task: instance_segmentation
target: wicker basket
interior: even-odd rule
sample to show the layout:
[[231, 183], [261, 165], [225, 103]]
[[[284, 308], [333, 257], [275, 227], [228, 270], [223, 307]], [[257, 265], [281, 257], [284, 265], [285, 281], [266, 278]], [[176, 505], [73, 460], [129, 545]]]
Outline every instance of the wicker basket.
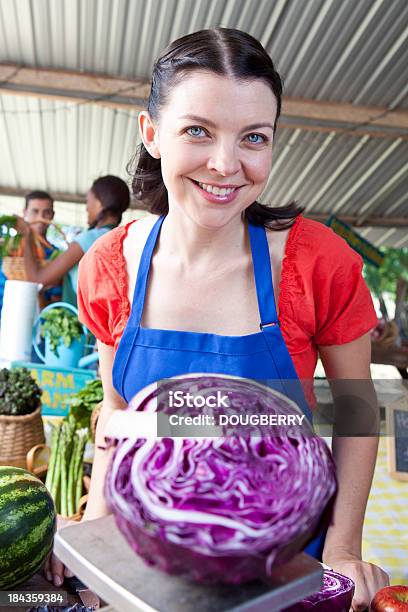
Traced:
[[[24, 262], [24, 257], [18, 256], [5, 256], [2, 261], [2, 266], [3, 272], [7, 279], [8, 280], [15, 280], [26, 281], [27, 279]], [[42, 258], [39, 262], [41, 266], [47, 265], [47, 260], [42, 260]]]
[[32, 447], [45, 441], [44, 430], [41, 415], [41, 405], [32, 413], [27, 415], [17, 416], [0, 415], [0, 465], [6, 465], [25, 468], [27, 467], [26, 458], [28, 452]]

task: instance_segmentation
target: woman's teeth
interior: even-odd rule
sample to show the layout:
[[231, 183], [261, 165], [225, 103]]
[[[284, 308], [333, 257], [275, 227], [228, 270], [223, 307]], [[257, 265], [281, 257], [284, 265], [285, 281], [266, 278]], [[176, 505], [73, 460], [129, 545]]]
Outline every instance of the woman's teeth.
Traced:
[[224, 196], [228, 195], [234, 191], [237, 189], [235, 187], [231, 188], [220, 188], [210, 185], [199, 182], [198, 181], [199, 186], [204, 190], [217, 196]]

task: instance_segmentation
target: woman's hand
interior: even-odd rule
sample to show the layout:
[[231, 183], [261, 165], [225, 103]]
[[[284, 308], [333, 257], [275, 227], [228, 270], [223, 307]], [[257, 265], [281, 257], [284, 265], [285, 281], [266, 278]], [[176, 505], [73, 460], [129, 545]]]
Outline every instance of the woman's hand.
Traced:
[[329, 557], [324, 558], [324, 563], [328, 565], [334, 570], [352, 579], [355, 584], [355, 593], [352, 602], [352, 606], [351, 610], [354, 612], [361, 612], [367, 609], [378, 590], [389, 585], [389, 577], [381, 568], [371, 563], [363, 561], [354, 554], [345, 552], [333, 552]]
[[[66, 567], [63, 564], [53, 552], [49, 556], [44, 567], [44, 574], [47, 580], [53, 583], [55, 587], [61, 587], [64, 581], [64, 577], [73, 577], [74, 574]], [[71, 520], [63, 518], [59, 516], [57, 518], [57, 530], [61, 529], [67, 526], [77, 524], [76, 522]]]

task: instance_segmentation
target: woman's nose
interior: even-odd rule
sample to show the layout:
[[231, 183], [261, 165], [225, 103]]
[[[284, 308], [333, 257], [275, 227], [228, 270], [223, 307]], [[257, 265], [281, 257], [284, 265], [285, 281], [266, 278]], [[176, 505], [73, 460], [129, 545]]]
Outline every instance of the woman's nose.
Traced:
[[213, 147], [207, 166], [213, 172], [225, 176], [231, 176], [236, 174], [241, 168], [241, 163], [239, 157], [239, 153], [234, 143], [229, 144], [224, 142], [218, 144]]

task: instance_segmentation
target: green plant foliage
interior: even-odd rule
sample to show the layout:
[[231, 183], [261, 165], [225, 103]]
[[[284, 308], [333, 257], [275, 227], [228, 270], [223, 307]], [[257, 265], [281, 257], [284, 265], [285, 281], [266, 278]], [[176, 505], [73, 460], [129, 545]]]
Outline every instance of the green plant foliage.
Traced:
[[385, 257], [383, 264], [379, 268], [369, 265], [365, 265], [363, 273], [366, 281], [370, 289], [374, 295], [379, 296], [385, 292], [391, 293], [395, 300], [396, 297], [396, 285], [399, 278], [402, 278], [408, 281], [408, 248], [401, 249], [389, 248], [384, 248], [383, 250]]
[[22, 234], [15, 234], [16, 217], [12, 215], [0, 215], [0, 233], [1, 237], [0, 248], [0, 257], [5, 257], [9, 255], [13, 250], [17, 249], [22, 239]]
[[15, 416], [29, 414], [35, 411], [39, 405], [42, 392], [41, 390], [26, 368], [17, 368], [9, 370], [4, 368], [0, 372], [0, 414]]
[[56, 356], [59, 357], [58, 347], [62, 342], [66, 348], [70, 347], [73, 341], [82, 337], [83, 333], [83, 328], [75, 315], [63, 308], [55, 308], [41, 315], [43, 322], [41, 326], [41, 334], [43, 338], [48, 338], [51, 349]]
[[85, 387], [78, 392], [67, 399], [67, 403], [70, 407], [69, 418], [71, 421], [75, 422], [76, 428], [86, 428], [90, 429], [90, 419], [93, 411], [97, 404], [101, 402], [103, 398], [102, 380], [96, 379], [92, 381], [88, 381]]

